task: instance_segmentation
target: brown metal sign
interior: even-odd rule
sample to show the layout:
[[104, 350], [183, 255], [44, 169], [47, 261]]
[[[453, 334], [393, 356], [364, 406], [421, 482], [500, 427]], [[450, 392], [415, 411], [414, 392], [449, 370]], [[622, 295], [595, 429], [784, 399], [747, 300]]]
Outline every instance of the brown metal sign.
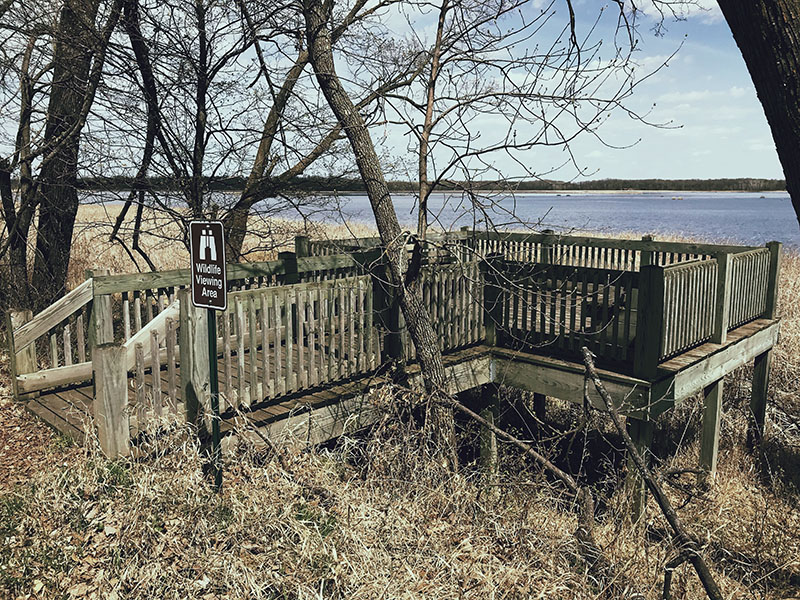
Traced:
[[192, 301], [195, 306], [224, 311], [227, 307], [227, 284], [226, 279], [224, 229], [222, 223], [218, 221], [191, 221], [189, 230], [190, 236], [192, 291]]

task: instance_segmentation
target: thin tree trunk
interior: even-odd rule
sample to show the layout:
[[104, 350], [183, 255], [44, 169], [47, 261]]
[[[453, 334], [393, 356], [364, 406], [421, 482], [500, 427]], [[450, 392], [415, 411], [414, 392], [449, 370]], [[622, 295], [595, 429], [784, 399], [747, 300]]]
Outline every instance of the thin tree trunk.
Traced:
[[[304, 12], [310, 60], [322, 92], [346, 134], [351, 145], [359, 171], [366, 187], [381, 240], [384, 246], [393, 284], [396, 291], [410, 337], [416, 348], [426, 390], [434, 397], [447, 395], [445, 372], [437, 340], [419, 288], [415, 283], [407, 285], [405, 280], [408, 262], [405, 247], [405, 237], [401, 229], [379, 160], [368, 130], [359, 112], [341, 83], [335, 71], [329, 25], [332, 5], [331, 0], [304, 0]], [[455, 455], [454, 420], [452, 410], [436, 402], [431, 405], [428, 422], [433, 427], [453, 462]]]
[[787, 186], [797, 217], [800, 222], [800, 125], [800, 0], [719, 0], [719, 5], [745, 61], [771, 130], [776, 149], [783, 168]]
[[[37, 184], [37, 204], [40, 209], [32, 285], [34, 308], [38, 311], [50, 304], [65, 291], [74, 224], [78, 208], [77, 175], [80, 135], [88, 111], [87, 102], [93, 98], [100, 72], [94, 72], [91, 81], [89, 75], [93, 55], [98, 54], [98, 69], [102, 62], [106, 48], [98, 48], [98, 42], [107, 44], [107, 38], [100, 41], [94, 26], [100, 0], [68, 0], [62, 7], [56, 37], [53, 67], [53, 76], [44, 139], [52, 141], [61, 139], [43, 161]], [[119, 5], [114, 5], [103, 37], [110, 36], [119, 14]]]

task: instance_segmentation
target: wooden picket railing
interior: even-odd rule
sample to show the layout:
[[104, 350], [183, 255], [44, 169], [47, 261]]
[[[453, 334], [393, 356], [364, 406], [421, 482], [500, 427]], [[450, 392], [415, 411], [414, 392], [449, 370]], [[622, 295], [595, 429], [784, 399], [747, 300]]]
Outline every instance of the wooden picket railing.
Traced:
[[767, 301], [768, 283], [770, 275], [770, 248], [760, 248], [732, 255], [730, 260], [731, 280], [730, 300], [728, 318], [730, 328], [736, 327], [764, 313], [767, 308]]
[[[418, 279], [442, 353], [481, 343], [579, 361], [581, 346], [589, 346], [601, 365], [652, 380], [660, 362], [705, 342], [724, 343], [728, 331], [758, 317], [774, 317], [781, 244], [758, 248], [536, 234], [459, 231], [451, 234], [431, 234]], [[222, 410], [251, 409], [261, 403], [369, 373], [387, 360], [416, 361], [416, 349], [410, 343], [381, 249], [371, 239], [357, 240], [349, 254], [325, 254], [333, 245], [297, 237], [294, 253], [282, 253], [277, 261], [227, 266], [230, 305], [216, 320]], [[95, 379], [97, 422], [116, 423], [121, 410], [107, 399], [132, 388], [132, 401], [124, 409], [134, 434], [170, 415], [185, 419], [194, 395], [202, 401], [203, 323], [203, 316], [187, 299], [190, 271], [184, 270], [116, 276], [95, 271], [84, 283], [41, 313], [8, 312], [8, 335], [14, 391], [19, 397]]]
[[[482, 342], [484, 338], [483, 310], [482, 306], [483, 290], [480, 261], [473, 260], [469, 262], [433, 265], [423, 268], [420, 274], [423, 302], [427, 309], [442, 352], [446, 352]], [[402, 341], [405, 359], [409, 361], [416, 361], [416, 348], [409, 340], [401, 317]]]
[[717, 259], [695, 261], [663, 268], [664, 290], [663, 309], [662, 313], [663, 329], [659, 359], [662, 360], [710, 339], [713, 333], [715, 313], [713, 300], [716, 296], [718, 272]]
[[537, 265], [503, 260], [492, 275], [492, 284], [502, 291], [502, 300], [493, 317], [497, 331], [499, 345], [529, 351], [578, 356], [582, 346], [588, 346], [599, 358], [612, 362], [624, 362], [628, 359], [636, 329], [635, 301], [639, 274], [630, 271], [548, 264]]

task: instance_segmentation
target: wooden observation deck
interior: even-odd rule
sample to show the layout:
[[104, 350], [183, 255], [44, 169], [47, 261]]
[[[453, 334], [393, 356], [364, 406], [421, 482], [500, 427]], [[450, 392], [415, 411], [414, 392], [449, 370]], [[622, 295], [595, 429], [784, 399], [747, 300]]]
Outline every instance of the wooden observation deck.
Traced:
[[[770, 354], [778, 333], [775, 307], [781, 245], [773, 241], [765, 247], [748, 247], [549, 235], [466, 231], [431, 236], [424, 248], [419, 281], [444, 357], [452, 393], [489, 383], [503, 384], [575, 402], [583, 402], [584, 376], [580, 348], [587, 345], [595, 355], [602, 379], [629, 419], [629, 428], [640, 446], [650, 444], [653, 417], [701, 390], [705, 398], [701, 464], [712, 473], [716, 465], [723, 379], [728, 372], [753, 360], [755, 364], [752, 404], [756, 425], [763, 428]], [[223, 431], [231, 431], [235, 415], [242, 414], [272, 437], [287, 432], [314, 444], [372, 422], [376, 413], [365, 393], [389, 379], [387, 363], [399, 364], [413, 385], [421, 382], [413, 346], [409, 341], [377, 239], [315, 241], [297, 237], [295, 252], [282, 253], [277, 261], [228, 265], [229, 307], [218, 319], [217, 340]], [[189, 270], [127, 275], [92, 272], [84, 283], [38, 315], [10, 311], [9, 336], [14, 392], [35, 413], [57, 429], [80, 439], [93, 426], [107, 455], [128, 454], [140, 433], [159, 426], [168, 417], [193, 421], [208, 403], [207, 316], [189, 302]]]

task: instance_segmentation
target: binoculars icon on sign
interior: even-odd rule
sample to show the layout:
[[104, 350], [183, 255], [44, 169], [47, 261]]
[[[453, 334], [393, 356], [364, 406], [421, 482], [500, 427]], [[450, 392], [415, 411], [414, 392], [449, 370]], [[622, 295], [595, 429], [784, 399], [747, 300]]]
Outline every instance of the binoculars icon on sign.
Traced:
[[209, 227], [201, 232], [199, 243], [199, 255], [202, 260], [212, 262], [217, 260], [217, 252], [216, 241]]

